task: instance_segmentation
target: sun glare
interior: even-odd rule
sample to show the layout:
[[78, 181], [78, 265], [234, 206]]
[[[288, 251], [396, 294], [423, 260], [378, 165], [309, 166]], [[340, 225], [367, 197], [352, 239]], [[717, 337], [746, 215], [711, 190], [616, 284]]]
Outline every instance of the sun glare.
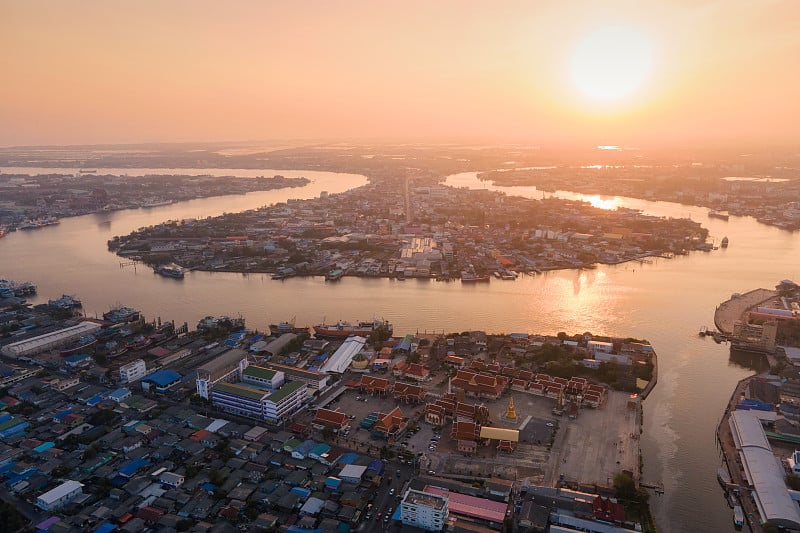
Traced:
[[573, 83], [580, 92], [594, 100], [608, 102], [624, 100], [634, 94], [646, 81], [652, 68], [652, 50], [647, 38], [637, 31], [626, 28], [608, 27], [591, 33], [578, 43], [571, 61], [570, 72]]

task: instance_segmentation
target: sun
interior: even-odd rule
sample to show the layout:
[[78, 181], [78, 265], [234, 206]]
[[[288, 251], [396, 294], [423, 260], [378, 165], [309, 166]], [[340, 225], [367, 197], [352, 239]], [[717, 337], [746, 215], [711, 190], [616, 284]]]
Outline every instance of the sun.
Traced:
[[620, 27], [609, 27], [593, 31], [580, 41], [574, 51], [570, 67], [571, 78], [576, 88], [590, 99], [602, 102], [622, 101], [632, 96], [647, 81], [652, 69], [652, 48], [647, 38], [633, 29]]

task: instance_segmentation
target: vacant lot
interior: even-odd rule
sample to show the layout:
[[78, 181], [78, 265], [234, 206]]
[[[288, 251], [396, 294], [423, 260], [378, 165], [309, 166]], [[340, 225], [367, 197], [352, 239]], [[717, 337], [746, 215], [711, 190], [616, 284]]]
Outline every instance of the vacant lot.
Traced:
[[637, 480], [639, 476], [640, 419], [638, 415], [639, 410], [628, 407], [629, 394], [611, 391], [605, 405], [599, 409], [582, 409], [575, 420], [564, 419], [554, 445], [550, 468], [547, 473], [546, 482], [555, 482], [561, 474], [565, 480], [604, 485], [611, 485], [615, 475], [623, 470], [632, 471]]

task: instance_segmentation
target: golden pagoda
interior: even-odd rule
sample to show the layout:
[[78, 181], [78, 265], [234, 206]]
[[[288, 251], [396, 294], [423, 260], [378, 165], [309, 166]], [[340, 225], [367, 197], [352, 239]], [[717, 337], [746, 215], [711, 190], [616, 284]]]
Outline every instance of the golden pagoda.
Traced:
[[517, 415], [515, 409], [513, 400], [513, 396], [509, 397], [509, 402], [507, 410], [503, 418], [507, 420], [516, 421], [517, 419]]

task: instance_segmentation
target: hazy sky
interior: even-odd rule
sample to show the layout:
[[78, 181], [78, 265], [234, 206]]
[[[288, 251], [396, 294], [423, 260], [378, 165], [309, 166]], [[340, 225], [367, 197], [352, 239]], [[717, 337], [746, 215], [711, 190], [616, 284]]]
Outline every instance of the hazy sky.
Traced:
[[[135, 1], [52, 0], [48, 2], [0, 0], [0, 145], [327, 138], [557, 142], [631, 144], [712, 142], [716, 144], [749, 142], [793, 144], [800, 140], [800, 2], [759, 0], [591, 2], [381, 1]], [[578, 60], [579, 50], [603, 50], [614, 35], [622, 36], [603, 57]], [[610, 85], [611, 97], [592, 95], [595, 77], [598, 85]]]

